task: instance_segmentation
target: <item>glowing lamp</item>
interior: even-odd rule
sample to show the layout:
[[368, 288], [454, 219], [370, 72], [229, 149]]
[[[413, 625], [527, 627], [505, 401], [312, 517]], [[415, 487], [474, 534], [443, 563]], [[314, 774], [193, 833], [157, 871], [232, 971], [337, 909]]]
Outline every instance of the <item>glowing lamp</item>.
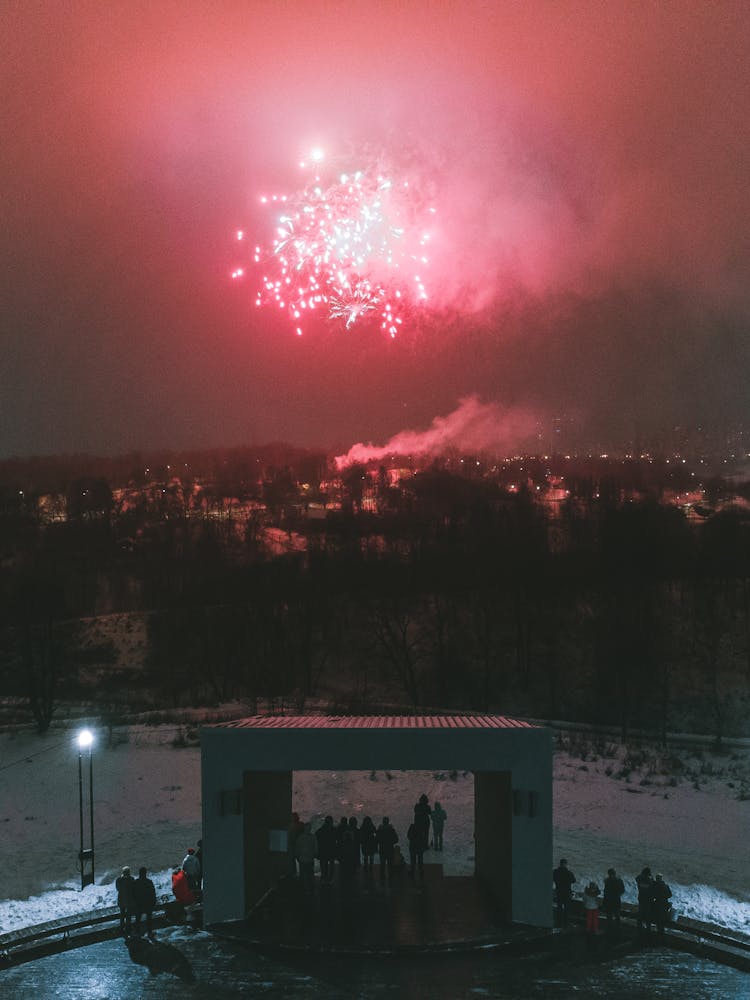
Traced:
[[77, 739], [79, 747], [83, 749], [90, 747], [93, 742], [93, 735], [90, 730], [86, 729], [79, 732]]

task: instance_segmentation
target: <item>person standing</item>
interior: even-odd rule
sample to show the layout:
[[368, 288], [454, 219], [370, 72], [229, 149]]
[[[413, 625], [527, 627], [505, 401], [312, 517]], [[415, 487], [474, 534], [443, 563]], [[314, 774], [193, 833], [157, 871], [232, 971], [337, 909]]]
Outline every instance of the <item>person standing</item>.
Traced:
[[348, 829], [348, 819], [345, 817], [341, 817], [335, 829], [336, 841], [336, 857], [340, 865], [341, 855], [341, 849], [344, 836]]
[[295, 846], [296, 858], [299, 864], [300, 874], [304, 891], [308, 896], [314, 892], [314, 863], [317, 851], [317, 840], [312, 831], [311, 823], [304, 823], [302, 832], [296, 837]]
[[134, 882], [128, 866], [122, 867], [122, 873], [117, 879], [115, 883], [115, 887], [117, 894], [117, 900], [120, 913], [120, 930], [126, 938], [130, 936], [134, 902], [133, 899], [133, 886]]
[[197, 849], [195, 853], [196, 858], [199, 864], [199, 887], [202, 891], [203, 879], [203, 856], [202, 839], [197, 840]]
[[317, 850], [321, 871], [321, 878], [323, 885], [329, 885], [333, 882], [335, 861], [337, 850], [335, 829], [332, 816], [327, 815], [323, 824], [316, 832]]
[[441, 805], [439, 801], [435, 801], [432, 811], [433, 845], [436, 851], [443, 851], [443, 832], [445, 820], [447, 819], [447, 813]]
[[561, 929], [566, 927], [572, 895], [572, 887], [576, 880], [575, 875], [568, 867], [567, 859], [561, 859], [558, 866], [553, 872], [553, 881], [555, 888], [555, 895], [557, 907], [558, 925]]
[[587, 948], [592, 949], [595, 945], [599, 927], [599, 899], [600, 891], [598, 885], [592, 880], [586, 887], [584, 891], [583, 897], [585, 916], [585, 932]]
[[351, 889], [353, 885], [359, 860], [359, 849], [354, 832], [350, 827], [343, 832], [339, 851], [339, 869], [341, 886], [347, 889]]
[[398, 840], [398, 834], [391, 824], [388, 817], [383, 817], [382, 821], [377, 830], [377, 837], [378, 849], [380, 860], [380, 879], [381, 883], [385, 882], [386, 876], [386, 872], [390, 876], [394, 853], [394, 848]]
[[174, 869], [172, 876], [172, 889], [176, 900], [184, 906], [192, 905], [196, 901], [195, 896], [192, 891], [187, 876], [180, 866]]
[[409, 876], [414, 879], [417, 869], [421, 880], [424, 876], [424, 865], [423, 861], [424, 849], [424, 840], [423, 829], [414, 822], [408, 828], [407, 835], [410, 861]]
[[430, 828], [431, 816], [432, 812], [426, 794], [422, 794], [414, 807], [414, 824], [421, 833], [423, 842], [423, 850], [428, 849], [429, 845]]
[[356, 849], [355, 853], [356, 861], [355, 867], [359, 867], [361, 863], [361, 833], [356, 816], [351, 816], [348, 822], [348, 829], [352, 834]]
[[615, 869], [609, 868], [607, 877], [604, 881], [603, 902], [603, 909], [606, 920], [606, 930], [609, 937], [619, 931], [621, 912], [621, 899], [625, 889], [623, 881], [616, 873]]
[[304, 825], [301, 821], [297, 812], [292, 812], [287, 832], [287, 850], [289, 861], [289, 876], [293, 878], [297, 876], [297, 864], [296, 841], [299, 836], [304, 830]]
[[371, 873], [373, 866], [373, 857], [377, 850], [377, 832], [373, 822], [369, 816], [365, 816], [360, 827], [360, 837], [363, 862], [363, 868], [366, 873]]
[[135, 924], [135, 933], [140, 936], [140, 927], [141, 917], [145, 915], [146, 932], [149, 939], [153, 939], [153, 927], [152, 922], [153, 912], [156, 905], [156, 894], [154, 883], [147, 876], [147, 868], [142, 866], [139, 870], [139, 878], [133, 881], [132, 892], [134, 902]]
[[653, 881], [650, 868], [646, 866], [636, 878], [636, 882], [638, 893], [638, 903], [637, 920], [638, 934], [641, 939], [650, 937], [653, 917]]
[[669, 920], [671, 905], [669, 901], [672, 895], [671, 889], [664, 881], [662, 875], [657, 874], [652, 889], [653, 918], [655, 923], [660, 940], [663, 940], [665, 932], [665, 925]]
[[187, 848], [187, 852], [182, 864], [182, 868], [188, 880], [191, 890], [196, 895], [200, 889], [200, 862], [196, 855], [194, 848]]

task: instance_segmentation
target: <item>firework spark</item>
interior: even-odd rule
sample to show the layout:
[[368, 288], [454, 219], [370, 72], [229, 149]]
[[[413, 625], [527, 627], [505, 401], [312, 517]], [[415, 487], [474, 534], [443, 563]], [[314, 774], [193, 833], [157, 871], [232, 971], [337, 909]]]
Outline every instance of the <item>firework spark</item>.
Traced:
[[[422, 276], [430, 265], [426, 249], [430, 236], [427, 225], [436, 210], [421, 197], [407, 179], [398, 179], [377, 166], [339, 174], [334, 179], [324, 174], [322, 150], [315, 150], [299, 167], [309, 175], [306, 186], [296, 194], [263, 196], [260, 203], [281, 209], [274, 221], [274, 235], [267, 246], [255, 245], [252, 261], [261, 277], [254, 301], [258, 307], [271, 304], [286, 312], [300, 336], [306, 319], [318, 312], [330, 320], [341, 320], [347, 330], [366, 317], [378, 315], [381, 329], [393, 338], [415, 309], [424, 308], [429, 297]], [[237, 267], [231, 277], [244, 277], [244, 268]], [[238, 229], [237, 240], [244, 240], [244, 231]]]

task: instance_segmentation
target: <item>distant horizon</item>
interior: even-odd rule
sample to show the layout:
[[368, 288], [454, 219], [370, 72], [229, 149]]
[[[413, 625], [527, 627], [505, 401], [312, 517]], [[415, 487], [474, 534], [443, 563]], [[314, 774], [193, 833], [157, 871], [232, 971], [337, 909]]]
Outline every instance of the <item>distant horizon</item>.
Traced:
[[[748, 435], [748, 449], [706, 449], [687, 444], [682, 448], [652, 448], [647, 441], [639, 452], [627, 444], [611, 445], [602, 450], [584, 447], [552, 449], [548, 448], [502, 451], [491, 448], [461, 448], [450, 446], [444, 450], [436, 451], [427, 448], [406, 450], [369, 445], [361, 446], [379, 451], [387, 451], [387, 455], [354, 457], [350, 461], [361, 465], [384, 464], [396, 458], [414, 458], [438, 463], [454, 455], [483, 457], [493, 460], [511, 461], [525, 459], [564, 458], [568, 457], [580, 460], [647, 460], [673, 457], [677, 455], [722, 460], [732, 459], [737, 464], [746, 464], [750, 459], [750, 435]], [[187, 456], [206, 457], [214, 455], [273, 450], [310, 456], [319, 456], [331, 463], [348, 450], [338, 446], [305, 445], [283, 440], [269, 440], [261, 442], [178, 447], [134, 447], [126, 451], [108, 453], [88, 451], [78, 451], [22, 455], [10, 454], [0, 457], [0, 469], [15, 463], [22, 464], [40, 462], [124, 462], [136, 458], [158, 464], [160, 460]]]

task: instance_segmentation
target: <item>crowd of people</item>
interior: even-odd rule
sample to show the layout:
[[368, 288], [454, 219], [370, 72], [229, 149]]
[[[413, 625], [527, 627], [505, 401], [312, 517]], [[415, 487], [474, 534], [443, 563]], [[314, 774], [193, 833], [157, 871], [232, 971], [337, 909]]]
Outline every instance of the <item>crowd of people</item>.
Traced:
[[[622, 906], [622, 897], [625, 891], [625, 884], [614, 868], [609, 868], [601, 890], [595, 881], [590, 881], [583, 890], [583, 902], [587, 945], [593, 946], [599, 931], [599, 913], [601, 908], [605, 917], [607, 935], [618, 935]], [[671, 889], [659, 873], [653, 878], [650, 867], [645, 867], [635, 879], [638, 895], [637, 924], [639, 937], [644, 940], [649, 939], [654, 925], [660, 939], [664, 936], [665, 925], [668, 923], [671, 909]], [[558, 927], [564, 928], [567, 924], [573, 894], [572, 889], [577, 880], [565, 859], [561, 859], [553, 874]]]
[[[299, 877], [307, 894], [314, 892], [315, 862], [318, 861], [322, 885], [327, 886], [334, 882], [337, 869], [340, 884], [345, 887], [352, 884], [359, 869], [368, 877], [373, 877], [377, 855], [380, 882], [384, 884], [407, 868], [399, 841], [399, 835], [388, 816], [383, 816], [377, 827], [371, 816], [365, 816], [360, 823], [356, 816], [341, 817], [337, 825], [329, 814], [314, 831], [312, 822], [303, 823], [296, 811], [291, 818], [287, 840], [290, 876]], [[427, 796], [422, 794], [414, 807], [414, 816], [406, 834], [409, 858], [407, 872], [410, 877], [422, 879], [424, 874], [424, 852], [431, 848], [441, 852], [443, 848], [443, 834], [447, 813], [438, 801], [431, 807]]]
[[[129, 866], [123, 866], [121, 875], [114, 881], [120, 915], [120, 931], [127, 940], [132, 936], [141, 937], [143, 919], [147, 937], [153, 941], [153, 914], [157, 901], [154, 883], [148, 876], [147, 867], [140, 867], [137, 879], [133, 877]], [[187, 906], [200, 901], [202, 894], [202, 841], [199, 840], [197, 850], [189, 847], [181, 864], [174, 867], [172, 878], [172, 889], [177, 905]]]
[[[384, 884], [407, 869], [409, 877], [420, 880], [424, 874], [424, 853], [429, 849], [443, 851], [443, 834], [447, 813], [437, 800], [432, 807], [423, 793], [414, 806], [413, 817], [406, 834], [409, 858], [408, 869], [399, 844], [399, 835], [386, 815], [377, 826], [369, 815], [360, 824], [356, 816], [341, 817], [337, 825], [329, 814], [314, 831], [312, 822], [302, 822], [297, 812], [292, 812], [287, 837], [290, 876], [299, 878], [306, 893], [314, 893], [316, 861], [318, 861], [322, 886], [334, 884], [337, 868], [340, 885], [344, 888], [352, 884], [360, 868], [367, 877], [373, 878], [377, 854], [380, 883]], [[120, 916], [120, 930], [125, 938], [140, 937], [143, 919], [148, 939], [153, 940], [153, 914], [157, 901], [155, 888], [146, 867], [140, 867], [137, 879], [132, 876], [130, 868], [125, 866], [115, 883]], [[618, 936], [625, 884], [614, 868], [610, 867], [601, 887], [592, 879], [582, 891], [586, 944], [592, 948], [599, 932], [599, 913], [603, 911], [607, 936]], [[670, 916], [672, 891], [661, 874], [653, 875], [647, 865], [636, 877], [638, 935], [645, 940], [649, 939], [654, 925], [661, 940]], [[199, 839], [197, 850], [189, 847], [181, 864], [174, 867], [171, 884], [176, 903], [183, 907], [202, 901], [202, 843]], [[557, 926], [564, 929], [568, 923], [576, 878], [564, 858], [552, 872]]]

